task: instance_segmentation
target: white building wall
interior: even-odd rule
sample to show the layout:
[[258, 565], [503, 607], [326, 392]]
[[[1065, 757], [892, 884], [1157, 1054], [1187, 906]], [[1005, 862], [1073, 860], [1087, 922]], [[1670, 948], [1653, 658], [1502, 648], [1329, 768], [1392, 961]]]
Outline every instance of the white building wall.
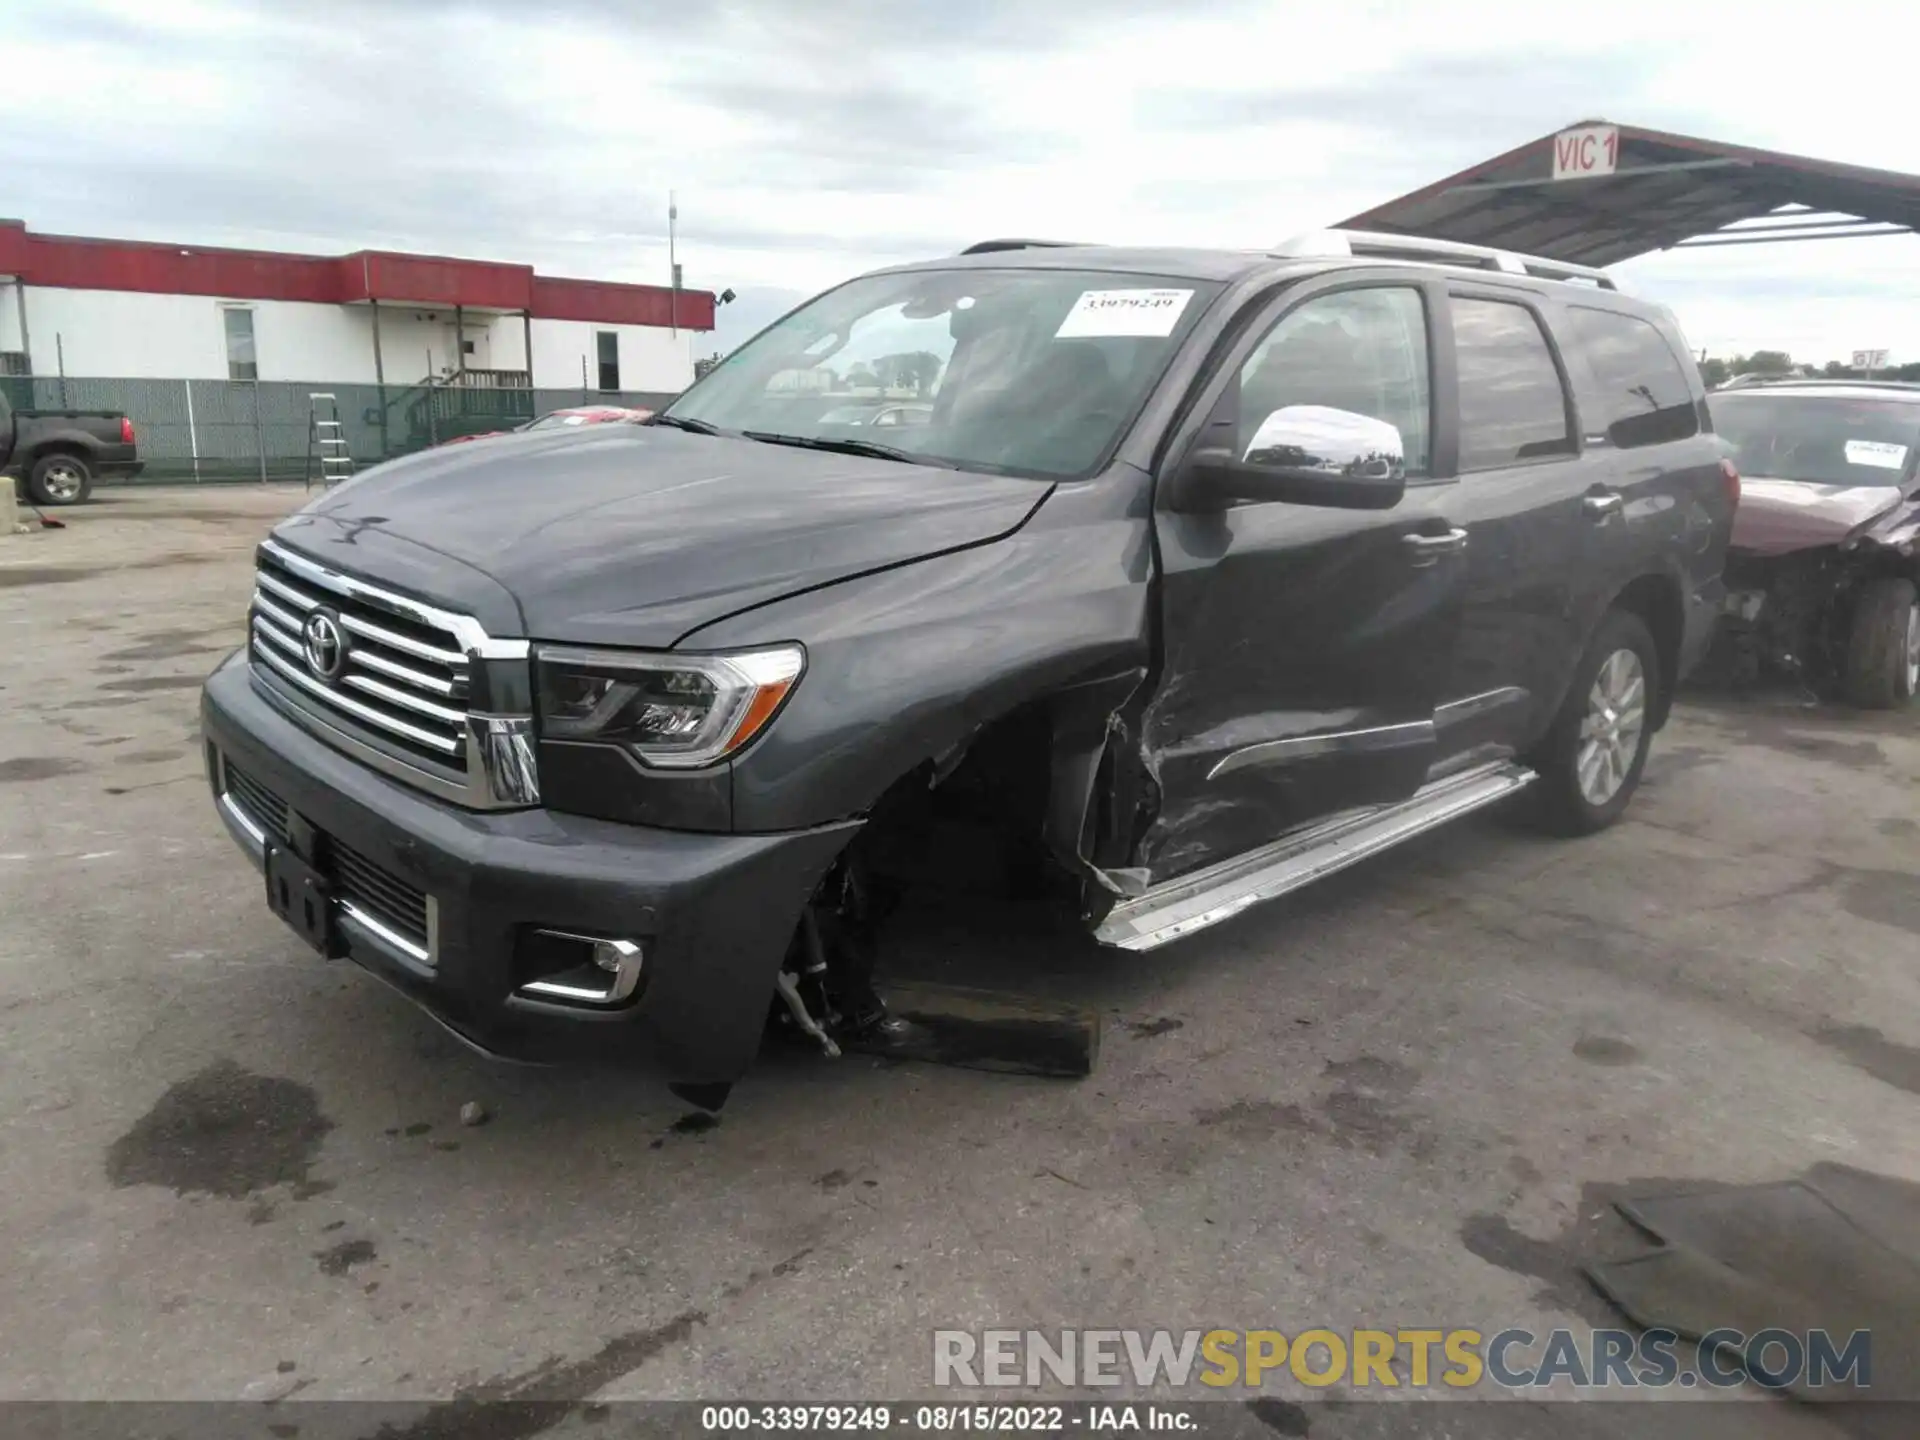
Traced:
[[50, 288], [28, 285], [27, 306], [33, 372], [44, 376], [63, 372], [72, 377], [191, 378], [227, 378], [223, 322], [213, 299], [202, 297]]
[[216, 378], [227, 378], [223, 311], [238, 304], [252, 311], [256, 367], [258, 380], [348, 383], [372, 383], [374, 379], [371, 320], [362, 307], [278, 301], [223, 302], [207, 299], [203, 303], [214, 312], [198, 322], [211, 328], [221, 349]]
[[[227, 379], [228, 370], [223, 310], [237, 304], [252, 311], [259, 380], [374, 384], [373, 320], [370, 306], [276, 301], [223, 301], [217, 298], [28, 286], [26, 291], [33, 371], [41, 375], [58, 374], [62, 358], [69, 377]], [[696, 332], [643, 326], [533, 319], [534, 386], [559, 389], [579, 389], [585, 360], [588, 389], [598, 388], [596, 333], [608, 329], [618, 334], [621, 390], [678, 392], [692, 382]], [[386, 384], [409, 385], [458, 365], [454, 312], [388, 303], [380, 305], [381, 348]], [[524, 323], [520, 314], [464, 314], [463, 335], [475, 345], [466, 362], [469, 369], [526, 370]], [[11, 286], [0, 286], [0, 349], [17, 349], [17, 312]]]
[[620, 389], [626, 391], [678, 392], [692, 383], [696, 332], [684, 328], [678, 331], [650, 326], [614, 325], [583, 321], [536, 320], [532, 322], [534, 358], [533, 382], [536, 388], [580, 388], [584, 372], [589, 390], [598, 388], [596, 332], [610, 330], [617, 333]]

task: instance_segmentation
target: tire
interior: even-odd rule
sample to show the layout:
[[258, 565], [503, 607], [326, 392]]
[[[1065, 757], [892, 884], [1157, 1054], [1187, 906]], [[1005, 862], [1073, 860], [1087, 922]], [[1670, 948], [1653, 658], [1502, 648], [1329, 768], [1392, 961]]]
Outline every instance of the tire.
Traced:
[[1658, 648], [1644, 622], [1632, 613], [1616, 610], [1607, 614], [1582, 658], [1559, 714], [1532, 760], [1539, 779], [1533, 784], [1533, 819], [1549, 833], [1572, 836], [1592, 834], [1613, 824], [1625, 811], [1639, 783], [1653, 733], [1651, 721], [1662, 699], [1663, 674]]
[[94, 476], [90, 465], [84, 457], [70, 452], [61, 451], [43, 455], [30, 467], [27, 484], [29, 497], [35, 504], [51, 507], [75, 505], [82, 503], [89, 497], [93, 486]]
[[1847, 701], [1862, 708], [1893, 709], [1911, 702], [1920, 686], [1920, 593], [1912, 580], [1885, 576], [1862, 585], [1852, 614], [1843, 677], [1843, 690]]

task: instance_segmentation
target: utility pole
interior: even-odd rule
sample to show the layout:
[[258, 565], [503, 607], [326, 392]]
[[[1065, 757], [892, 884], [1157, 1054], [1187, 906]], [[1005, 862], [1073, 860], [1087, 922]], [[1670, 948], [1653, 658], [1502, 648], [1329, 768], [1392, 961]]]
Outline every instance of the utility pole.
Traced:
[[680, 283], [680, 267], [677, 261], [677, 205], [675, 193], [669, 190], [669, 252], [671, 293], [670, 298], [670, 324], [673, 333], [677, 336], [677, 314]]

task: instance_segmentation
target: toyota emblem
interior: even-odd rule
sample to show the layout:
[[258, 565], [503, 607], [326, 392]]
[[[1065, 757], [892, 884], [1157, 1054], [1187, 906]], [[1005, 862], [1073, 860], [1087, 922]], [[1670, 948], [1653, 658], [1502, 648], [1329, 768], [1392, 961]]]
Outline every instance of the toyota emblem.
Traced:
[[344, 666], [348, 649], [347, 642], [335, 612], [322, 608], [311, 613], [303, 624], [303, 649], [308, 668], [318, 678], [331, 682], [338, 678]]

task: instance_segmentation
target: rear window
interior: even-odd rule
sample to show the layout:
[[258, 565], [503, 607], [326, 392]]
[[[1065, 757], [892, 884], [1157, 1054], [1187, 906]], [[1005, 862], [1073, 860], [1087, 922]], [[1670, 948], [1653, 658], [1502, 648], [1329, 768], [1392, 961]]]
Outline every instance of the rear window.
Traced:
[[1451, 304], [1456, 347], [1460, 412], [1460, 469], [1466, 471], [1495, 468], [1575, 453], [1563, 384], [1540, 324], [1531, 310], [1517, 303], [1455, 297]]
[[1734, 462], [1743, 475], [1852, 486], [1898, 486], [1911, 473], [1920, 436], [1920, 403], [1854, 397], [1739, 393], [1713, 396], [1710, 406], [1715, 429], [1729, 446]]
[[1634, 448], [1689, 438], [1698, 432], [1698, 418], [1688, 376], [1665, 338], [1655, 326], [1640, 317], [1586, 307], [1574, 307], [1567, 311], [1573, 339], [1586, 356], [1599, 388], [1600, 413], [1595, 418], [1614, 446]]

